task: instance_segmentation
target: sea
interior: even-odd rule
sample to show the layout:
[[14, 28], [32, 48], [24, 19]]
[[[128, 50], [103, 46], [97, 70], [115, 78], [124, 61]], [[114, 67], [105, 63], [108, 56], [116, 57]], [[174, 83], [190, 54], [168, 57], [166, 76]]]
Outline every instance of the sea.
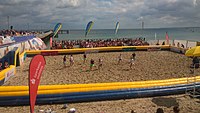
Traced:
[[165, 40], [166, 33], [166, 31], [170, 39], [171, 40], [185, 40], [196, 41], [200, 41], [200, 27], [187, 27], [185, 28], [158, 28], [140, 29], [118, 29], [118, 31], [116, 35], [115, 33], [115, 29], [91, 29], [91, 30], [87, 36], [85, 38], [85, 30], [69, 30], [69, 33], [67, 34], [58, 34], [58, 38], [55, 38], [55, 40], [75, 40], [94, 39], [109, 39], [128, 38], [144, 38], [148, 41], [149, 40]]

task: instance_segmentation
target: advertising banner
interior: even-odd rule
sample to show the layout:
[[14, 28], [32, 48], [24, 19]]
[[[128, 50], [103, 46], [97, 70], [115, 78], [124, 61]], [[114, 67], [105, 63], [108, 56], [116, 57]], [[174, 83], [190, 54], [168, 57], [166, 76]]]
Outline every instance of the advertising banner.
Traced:
[[58, 51], [45, 51], [47, 52], [43, 51], [42, 50], [41, 55], [46, 56], [51, 56], [58, 55]]
[[100, 51], [98, 50], [86, 50], [85, 53], [87, 54], [94, 53], [98, 53]]
[[149, 47], [148, 46], [147, 51], [160, 51], [161, 49], [161, 47], [155, 47], [157, 46], [153, 47]]
[[5, 73], [5, 78], [4, 82], [5, 82], [12, 76], [14, 76], [15, 72], [15, 67], [12, 67], [10, 70]]
[[134, 47], [131, 47], [127, 48], [122, 48], [122, 51], [135, 51], [137, 49]]
[[33, 113], [34, 113], [34, 108], [36, 100], [38, 87], [40, 80], [42, 72], [46, 63], [44, 57], [41, 55], [37, 55], [33, 57], [29, 66], [29, 87], [30, 103], [30, 112]]

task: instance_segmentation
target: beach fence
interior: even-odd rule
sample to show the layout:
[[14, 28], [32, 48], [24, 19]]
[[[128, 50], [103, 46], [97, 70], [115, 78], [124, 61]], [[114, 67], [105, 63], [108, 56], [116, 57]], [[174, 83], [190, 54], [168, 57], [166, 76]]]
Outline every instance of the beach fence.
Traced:
[[[1, 67], [0, 76], [0, 85], [2, 85], [9, 79], [16, 74], [16, 67], [20, 65], [19, 56], [19, 49], [18, 47], [14, 47], [13, 50], [12, 50], [7, 53], [6, 54], [6, 55], [1, 58], [0, 59], [1, 65], [0, 69]], [[5, 66], [7, 62], [8, 66], [8, 67]]]
[[[200, 45], [200, 42], [189, 40], [169, 40], [169, 45], [176, 47], [186, 48], [187, 49]], [[162, 45], [164, 42], [165, 46], [167, 44], [166, 41], [167, 40], [161, 40], [157, 39], [159, 40], [150, 40], [147, 42], [151, 45]]]
[[[167, 43], [167, 41], [166, 40], [162, 40], [156, 39], [158, 40], [150, 40], [147, 42], [151, 45], [162, 45], [164, 43], [165, 46]], [[173, 41], [174, 40], [169, 40], [169, 44], [171, 45]]]
[[[161, 80], [142, 81], [130, 82], [103, 83], [87, 84], [77, 84], [55, 85], [39, 86], [37, 99], [36, 104], [42, 105], [43, 104], [51, 104], [85, 102], [97, 101], [110, 100], [124, 99], [135, 98], [147, 97], [164, 96], [178, 94], [184, 94], [186, 90], [192, 88], [194, 86], [193, 82], [189, 83], [188, 84], [188, 80], [192, 81], [194, 77], [181, 78]], [[147, 52], [149, 48], [151, 49], [160, 47], [159, 50], [171, 50], [172, 46], [166, 45], [160, 45], [156, 46], [134, 46], [112, 47], [90, 48], [69, 49], [49, 50], [37, 50], [27, 51], [19, 56], [19, 49], [17, 47], [15, 50], [15, 60], [19, 62], [20, 57], [24, 58], [26, 54], [29, 55], [43, 54], [48, 55], [57, 55], [70, 54], [74, 54], [88, 52], [109, 52], [124, 51], [122, 52], [129, 51], [138, 51], [142, 50]], [[0, 86], [0, 99], [3, 101], [0, 101], [0, 106], [10, 106], [29, 105], [29, 95], [28, 86]], [[195, 76], [195, 89], [200, 89], [200, 76]], [[8, 73], [6, 76], [2, 76], [4, 83], [4, 78], [7, 79], [11, 76]], [[17, 65], [13, 65], [14, 70]], [[16, 72], [14, 71], [10, 74], [15, 74]], [[180, 49], [184, 49], [176, 47], [174, 48]], [[3, 70], [4, 72], [9, 70]]]
[[[172, 45], [178, 47], [186, 48], [187, 49], [197, 46], [197, 41], [183, 40], [173, 40], [173, 41]], [[182, 45], [183, 45], [183, 46], [182, 47]]]
[[[194, 77], [190, 77], [188, 78], [180, 78], [161, 80], [140, 81], [130, 82], [124, 82], [104, 83], [82, 84], [77, 84], [55, 85], [47, 85], [39, 86], [37, 99], [36, 103], [37, 105], [48, 104], [74, 103], [86, 102], [111, 100], [126, 99], [136, 98], [149, 97], [164, 96], [178, 94], [185, 94], [186, 89], [190, 89], [193, 87], [193, 83], [186, 83], [190, 80], [194, 80]], [[28, 86], [0, 86], [0, 106], [12, 106], [29, 105], [29, 93]], [[90, 48], [74, 49], [47, 50], [27, 51], [27, 54], [40, 54], [44, 53], [48, 55], [47, 53], [51, 53], [57, 51], [58, 54], [68, 54], [83, 53], [86, 51], [92, 52], [97, 50], [100, 52], [128, 51], [142, 50], [146, 51], [150, 48], [157, 48], [160, 46], [160, 48], [165, 50], [169, 50], [170, 46], [168, 45], [159, 45], [159, 46], [138, 46], [116, 47]], [[196, 76], [195, 79], [196, 84], [195, 85], [195, 89], [200, 89], [200, 76]]]

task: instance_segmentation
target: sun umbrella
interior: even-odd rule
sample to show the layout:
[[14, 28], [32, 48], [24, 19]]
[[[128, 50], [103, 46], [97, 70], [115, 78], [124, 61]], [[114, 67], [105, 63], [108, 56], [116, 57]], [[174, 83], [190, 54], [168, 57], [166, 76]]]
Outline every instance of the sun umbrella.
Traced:
[[200, 56], [200, 46], [195, 46], [197, 47], [194, 47], [186, 51], [185, 55], [188, 56]]
[[186, 51], [185, 55], [188, 56], [193, 56], [194, 50], [195, 52], [196, 47], [194, 47]]
[[195, 56], [200, 56], [200, 46], [197, 46], [193, 54]]

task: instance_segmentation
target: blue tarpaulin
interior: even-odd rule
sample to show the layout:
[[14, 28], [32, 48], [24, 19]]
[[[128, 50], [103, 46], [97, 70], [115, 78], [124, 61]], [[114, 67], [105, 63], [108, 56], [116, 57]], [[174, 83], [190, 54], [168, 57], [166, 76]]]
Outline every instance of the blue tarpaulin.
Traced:
[[7, 47], [5, 46], [9, 46], [19, 43], [24, 42], [31, 39], [35, 38], [37, 36], [17, 36], [19, 37], [15, 36], [17, 37], [11, 37], [11, 39], [13, 42], [1, 45], [0, 44], [0, 48]]
[[19, 37], [12, 37], [12, 39], [16, 42], [21, 42], [35, 38], [35, 36], [21, 36]]

